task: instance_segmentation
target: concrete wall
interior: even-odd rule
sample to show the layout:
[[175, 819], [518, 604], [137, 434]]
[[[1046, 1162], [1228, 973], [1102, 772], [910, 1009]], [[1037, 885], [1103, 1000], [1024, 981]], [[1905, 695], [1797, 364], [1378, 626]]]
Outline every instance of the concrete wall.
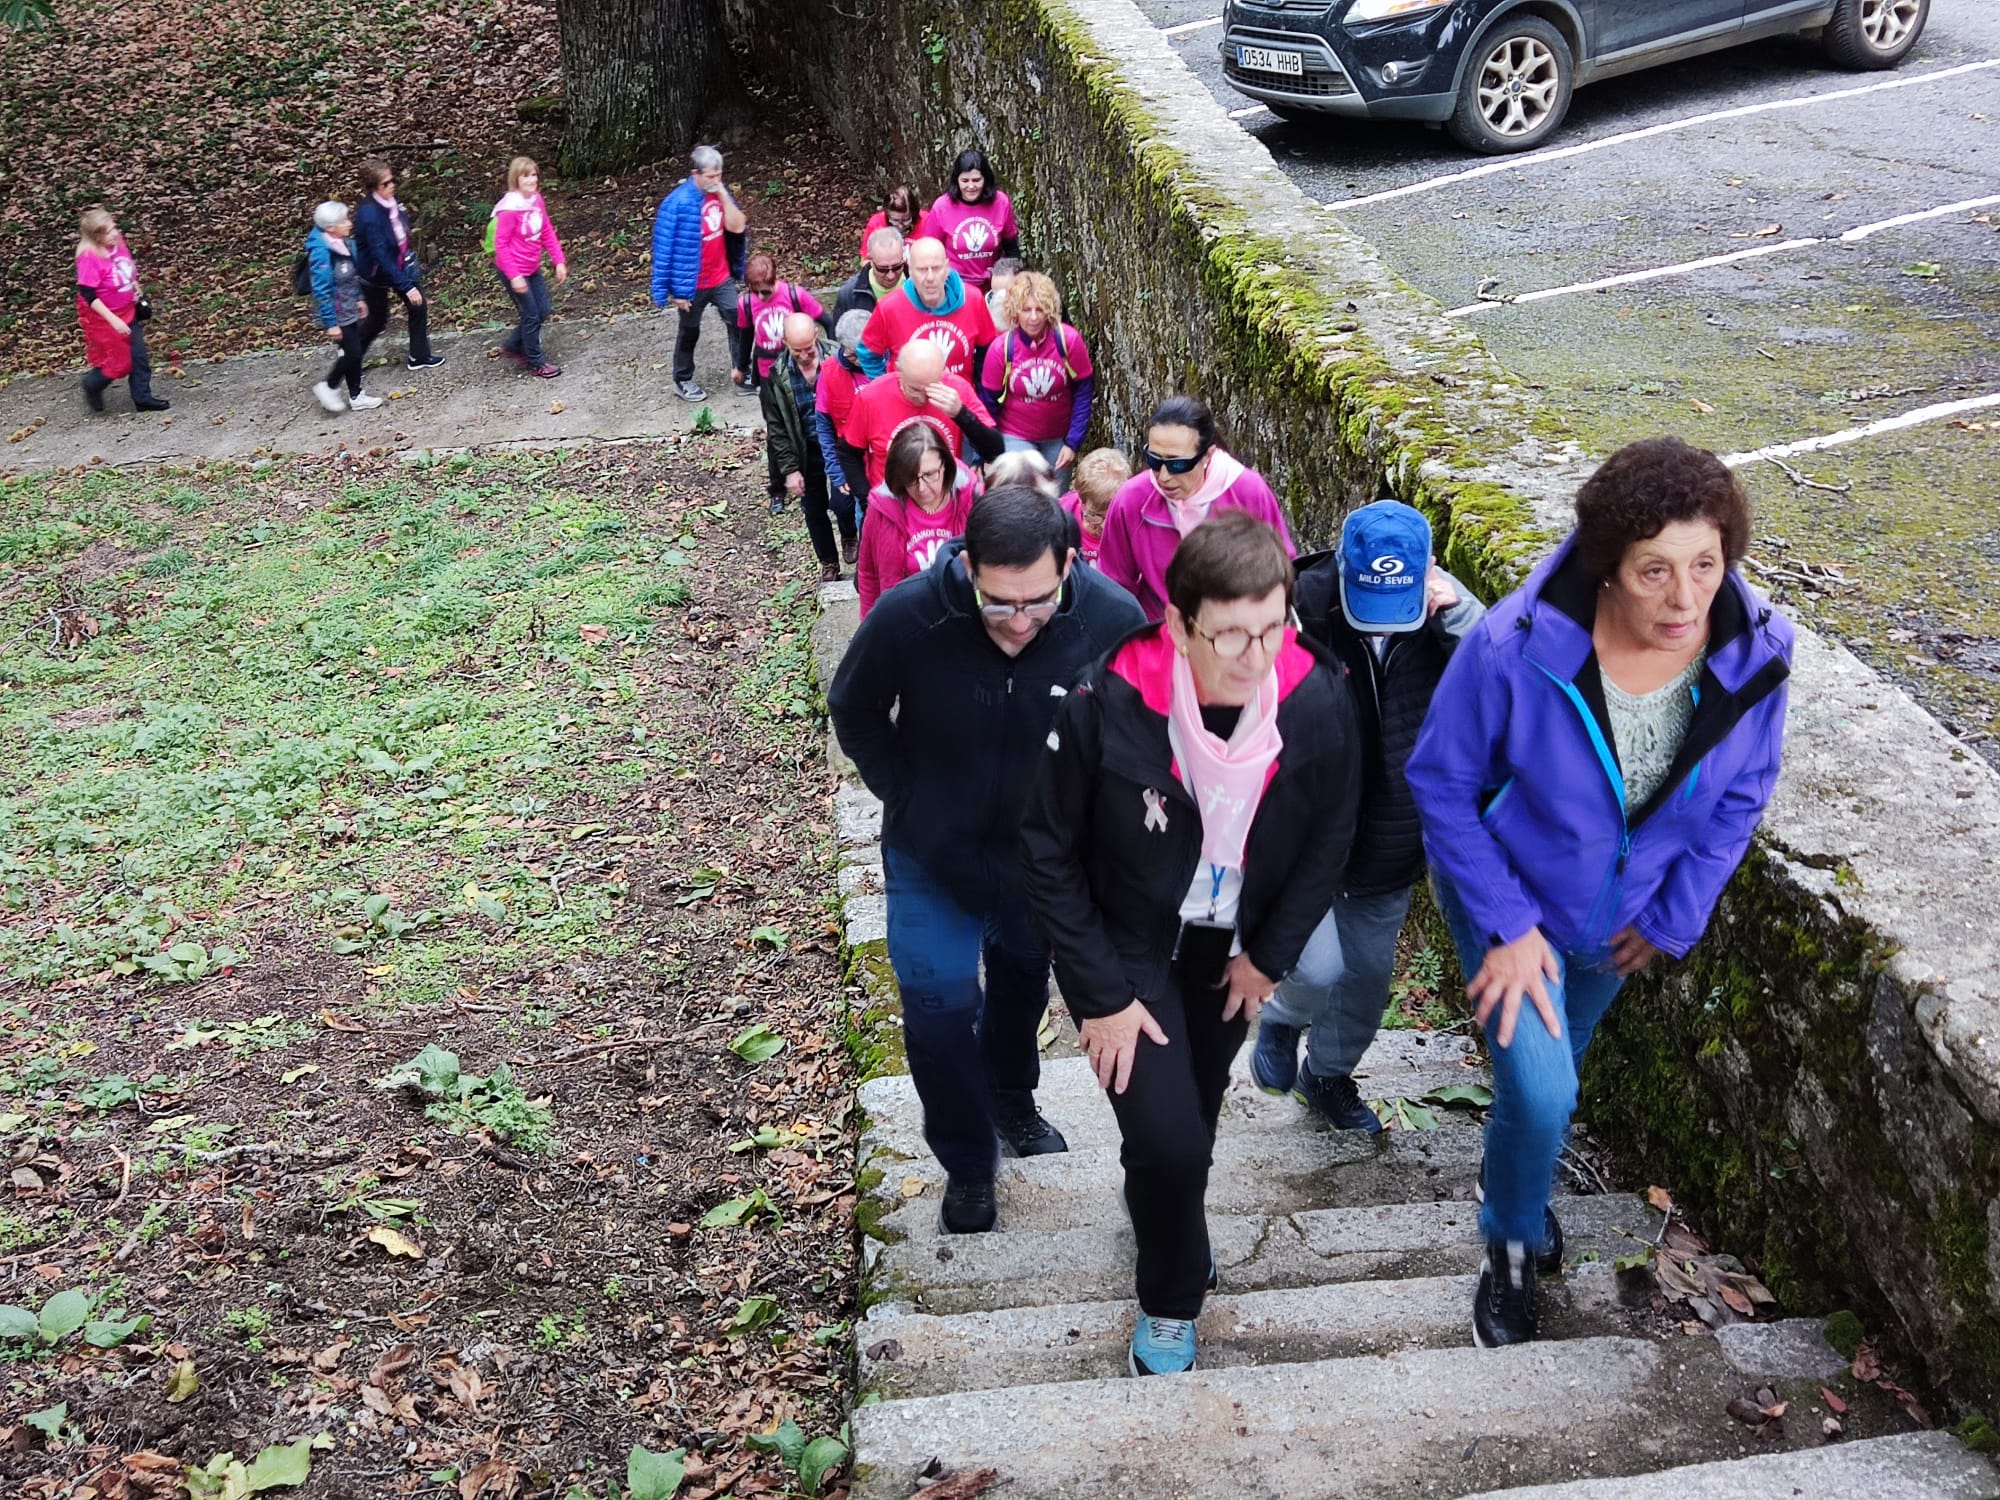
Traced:
[[[989, 152], [1023, 219], [1026, 255], [1055, 275], [1097, 354], [1102, 438], [1134, 448], [1146, 413], [1160, 395], [1186, 389], [1210, 401], [1232, 449], [1273, 478], [1305, 543], [1328, 540], [1345, 508], [1386, 485], [1433, 516], [1447, 565], [1490, 597], [1510, 588], [1560, 534], [1588, 459], [1474, 339], [1387, 271], [1369, 248], [1282, 177], [1261, 145], [1236, 128], [1128, 0], [725, 0], [742, 45], [763, 67], [806, 82], [819, 106], [882, 177], [936, 185], [955, 151], [973, 143]], [[1798, 653], [1788, 768], [1757, 850], [1691, 961], [1630, 988], [1594, 1050], [1586, 1110], [1639, 1176], [1672, 1184], [1693, 1213], [1803, 1311], [1850, 1303], [1923, 1359], [1930, 1377], [1961, 1406], [2000, 1409], [2000, 994], [1995, 944], [2000, 908], [1987, 863], [2000, 844], [2000, 780], [1843, 649], [1806, 636]]]

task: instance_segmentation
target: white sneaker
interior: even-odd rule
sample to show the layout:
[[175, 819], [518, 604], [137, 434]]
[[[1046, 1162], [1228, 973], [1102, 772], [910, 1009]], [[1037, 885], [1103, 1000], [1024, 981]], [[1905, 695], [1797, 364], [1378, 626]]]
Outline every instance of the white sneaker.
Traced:
[[323, 409], [330, 413], [339, 413], [347, 409], [344, 397], [333, 389], [329, 383], [322, 381], [312, 386], [312, 392]]
[[349, 398], [348, 403], [351, 410], [366, 410], [381, 406], [384, 402], [384, 398], [364, 391]]

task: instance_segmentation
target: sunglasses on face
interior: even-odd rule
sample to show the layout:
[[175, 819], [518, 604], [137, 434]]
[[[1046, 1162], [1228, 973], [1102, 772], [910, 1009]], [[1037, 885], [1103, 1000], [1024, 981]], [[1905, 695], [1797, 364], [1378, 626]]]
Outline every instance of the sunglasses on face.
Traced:
[[1179, 476], [1187, 474], [1206, 457], [1208, 449], [1204, 447], [1191, 456], [1179, 457], [1166, 457], [1155, 453], [1149, 448], [1142, 449], [1142, 461], [1149, 470], [1157, 471], [1162, 470], [1172, 475]]

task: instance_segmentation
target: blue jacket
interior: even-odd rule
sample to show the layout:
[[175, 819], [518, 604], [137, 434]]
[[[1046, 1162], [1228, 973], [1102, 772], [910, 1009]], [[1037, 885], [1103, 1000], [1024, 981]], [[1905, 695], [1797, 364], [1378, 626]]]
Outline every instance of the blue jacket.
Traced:
[[1708, 656], [1694, 691], [1696, 706], [1680, 751], [1659, 790], [1628, 814], [1591, 640], [1597, 587], [1574, 554], [1573, 537], [1467, 633], [1444, 672], [1406, 772], [1422, 817], [1426, 854], [1493, 946], [1516, 940], [1536, 925], [1559, 951], [1596, 953], [1628, 925], [1670, 956], [1681, 957], [1700, 938], [1720, 893], [1743, 857], [1779, 774], [1793, 634], [1789, 625], [1732, 570], [1711, 605]]
[[[398, 245], [388, 211], [371, 193], [364, 196], [354, 211], [352, 239], [358, 271], [363, 281], [372, 286], [388, 285], [401, 295], [417, 286], [422, 270], [413, 250], [405, 251]], [[414, 233], [409, 208], [402, 205], [406, 229]]]
[[316, 226], [307, 232], [304, 244], [307, 253], [310, 278], [319, 326], [325, 328], [344, 326], [358, 321], [363, 314], [360, 279], [355, 263], [351, 236], [344, 251], [335, 252], [321, 230]]
[[[696, 294], [701, 261], [701, 206], [706, 196], [690, 176], [664, 197], [657, 211], [653, 231], [651, 257], [651, 297], [654, 305], [665, 307], [671, 299], [691, 300]], [[724, 233], [731, 275], [740, 281], [747, 261], [747, 235]]]

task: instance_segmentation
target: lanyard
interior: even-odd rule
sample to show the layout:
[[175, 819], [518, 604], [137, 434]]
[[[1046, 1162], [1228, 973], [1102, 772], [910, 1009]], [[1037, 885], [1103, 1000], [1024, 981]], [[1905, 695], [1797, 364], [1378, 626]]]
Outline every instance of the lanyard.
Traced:
[[1211, 875], [1211, 897], [1209, 909], [1209, 919], [1213, 922], [1219, 901], [1220, 891], [1227, 872], [1227, 868], [1210, 862], [1209, 868]]

